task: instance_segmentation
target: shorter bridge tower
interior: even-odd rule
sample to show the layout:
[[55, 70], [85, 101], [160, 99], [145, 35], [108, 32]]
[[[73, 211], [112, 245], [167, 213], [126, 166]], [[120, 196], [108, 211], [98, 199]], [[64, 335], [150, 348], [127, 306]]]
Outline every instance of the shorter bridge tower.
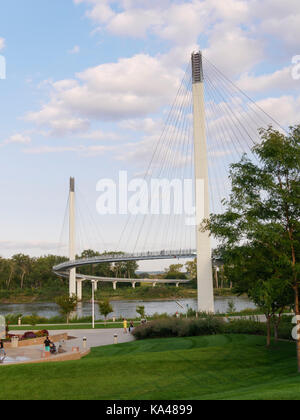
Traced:
[[[70, 261], [74, 261], [76, 257], [76, 244], [75, 221], [75, 180], [72, 176], [70, 179], [69, 203], [69, 257]], [[71, 268], [69, 276], [69, 291], [70, 297], [77, 294], [76, 285], [76, 268]]]

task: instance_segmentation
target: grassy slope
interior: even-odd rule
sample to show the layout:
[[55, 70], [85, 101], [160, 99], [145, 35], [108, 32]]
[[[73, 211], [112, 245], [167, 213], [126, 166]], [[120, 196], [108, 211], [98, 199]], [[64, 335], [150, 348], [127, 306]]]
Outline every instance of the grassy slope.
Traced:
[[300, 399], [300, 376], [296, 372], [295, 344], [283, 342], [268, 351], [265, 346], [265, 338], [259, 337], [234, 335], [236, 336], [219, 336], [148, 340], [93, 349], [91, 355], [78, 362], [71, 362], [36, 365], [9, 366], [0, 368], [0, 382], [2, 383], [0, 399], [133, 399], [137, 400], [152, 399]]

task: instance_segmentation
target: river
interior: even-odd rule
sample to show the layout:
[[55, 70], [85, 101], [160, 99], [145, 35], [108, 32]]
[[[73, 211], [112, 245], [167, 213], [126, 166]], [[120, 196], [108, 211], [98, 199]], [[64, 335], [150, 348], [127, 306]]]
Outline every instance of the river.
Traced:
[[[172, 315], [177, 312], [181, 313], [185, 313], [188, 308], [197, 309], [197, 303], [196, 299], [178, 299], [179, 305], [174, 301], [126, 301], [112, 301], [111, 303], [114, 309], [114, 314], [117, 318], [122, 317], [129, 318], [137, 318], [136, 307], [141, 305], [145, 306], [146, 314], [150, 316], [156, 313], [160, 314], [165, 313]], [[57, 304], [48, 302], [50, 303], [7, 304], [0, 304], [0, 315], [15, 314], [29, 315], [34, 314], [44, 317], [50, 318], [59, 314], [59, 309]], [[215, 297], [215, 311], [221, 313], [226, 313], [228, 308], [228, 304], [230, 301], [234, 301], [237, 312], [249, 308], [254, 309], [255, 305], [248, 299], [243, 297]], [[80, 304], [77, 311], [77, 315], [81, 317], [86, 316], [91, 316], [92, 310], [92, 306], [90, 302], [85, 302]], [[98, 305], [96, 305], [96, 318], [98, 319], [102, 318], [99, 313], [98, 309]]]

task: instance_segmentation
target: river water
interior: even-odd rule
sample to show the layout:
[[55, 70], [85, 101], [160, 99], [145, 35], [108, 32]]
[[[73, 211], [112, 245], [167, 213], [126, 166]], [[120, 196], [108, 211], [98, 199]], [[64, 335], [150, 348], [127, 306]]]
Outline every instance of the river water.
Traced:
[[[172, 315], [177, 312], [181, 313], [185, 313], [189, 307], [196, 310], [197, 306], [197, 299], [181, 299], [177, 301], [156, 301], [112, 301], [111, 303], [114, 309], [114, 313], [110, 317], [114, 316], [118, 317], [124, 317], [129, 319], [137, 317], [136, 311], [136, 307], [141, 305], [145, 306], [146, 315], [150, 316], [156, 313], [160, 314], [165, 313]], [[54, 303], [29, 303], [27, 304], [0, 304], [0, 315], [15, 314], [29, 315], [34, 314], [44, 317], [50, 318], [59, 314], [59, 307]], [[249, 299], [242, 297], [215, 297], [215, 311], [221, 313], [226, 313], [228, 309], [228, 305], [230, 301], [234, 301], [236, 310], [239, 311], [250, 308], [254, 310], [255, 306]], [[77, 315], [80, 317], [87, 316], [91, 316], [92, 310], [92, 305], [88, 302], [84, 302], [78, 306]], [[103, 318], [99, 315], [98, 305], [95, 305], [97, 319]]]

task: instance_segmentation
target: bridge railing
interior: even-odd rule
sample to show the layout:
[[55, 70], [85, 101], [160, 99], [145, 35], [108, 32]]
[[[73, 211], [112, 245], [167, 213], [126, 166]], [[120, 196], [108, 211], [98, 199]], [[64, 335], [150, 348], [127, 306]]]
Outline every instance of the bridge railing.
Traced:
[[185, 249], [181, 250], [163, 250], [154, 252], [148, 251], [150, 252], [144, 252], [136, 253], [108, 254], [89, 258], [81, 259], [74, 260], [65, 262], [54, 267], [53, 268], [54, 271], [59, 271], [74, 264], [79, 266], [81, 262], [86, 264], [96, 262], [111, 260], [120, 261], [128, 259], [138, 259], [146, 257], [151, 257], [151, 258], [168, 256], [172, 257], [181, 256], [189, 256], [193, 255], [197, 252], [192, 249]]

